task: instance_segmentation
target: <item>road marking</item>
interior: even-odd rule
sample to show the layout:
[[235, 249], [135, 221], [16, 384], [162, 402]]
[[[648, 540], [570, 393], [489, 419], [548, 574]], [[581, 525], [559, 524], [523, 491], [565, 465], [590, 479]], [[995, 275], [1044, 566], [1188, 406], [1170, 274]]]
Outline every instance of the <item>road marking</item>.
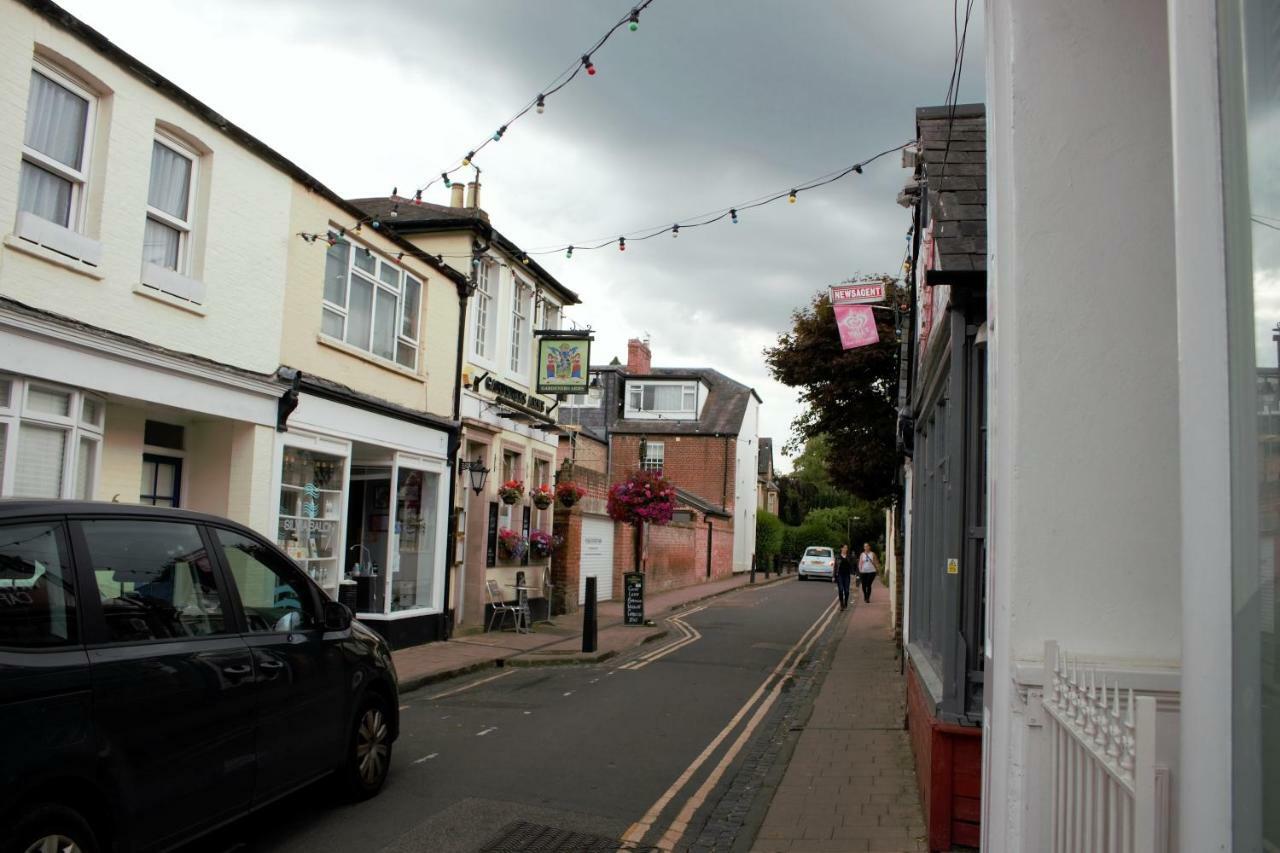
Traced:
[[823, 623], [822, 629], [811, 636], [803, 650], [793, 658], [785, 674], [777, 681], [766, 699], [760, 703], [750, 720], [703, 783], [686, 802], [656, 845], [660, 850], [674, 850], [687, 830], [689, 822], [746, 744], [780, 696], [783, 688], [792, 677], [800, 662], [808, 652], [822, 632], [835, 618], [837, 611], [832, 610]]
[[417, 759], [412, 763], [416, 764], [420, 764], [426, 761], [433, 759], [438, 756], [439, 753], [433, 753], [428, 755], [421, 758]]
[[573, 691], [567, 691], [569, 692], [564, 692], [562, 695], [565, 697], [571, 696], [573, 693]]
[[426, 698], [429, 701], [440, 699], [454, 695], [500, 678], [515, 674], [517, 670], [513, 669], [509, 669], [495, 675], [475, 681], [461, 687], [435, 694]]
[[707, 605], [688, 610], [667, 620], [682, 632], [681, 638], [641, 657], [622, 665], [617, 669], [630, 670], [639, 669], [696, 641], [702, 637], [701, 633], [683, 621], [684, 617], [705, 609]]
[[[694, 775], [749, 712], [773, 682], [784, 670], [793, 656], [798, 660], [808, 648], [807, 643], [816, 638], [835, 613], [838, 603], [833, 601], [817, 618], [734, 715], [726, 725], [650, 808], [641, 819], [631, 825], [621, 840], [633, 844], [640, 842], [649, 831], [664, 809], [689, 782]], [[777, 684], [781, 685], [785, 681], [780, 679]]]
[[479, 732], [478, 732], [476, 736], [479, 737], [485, 736], [490, 733], [497, 730], [497, 727], [489, 727]]
[[404, 705], [400, 705], [399, 708], [400, 711], [409, 710], [410, 706], [406, 704]]

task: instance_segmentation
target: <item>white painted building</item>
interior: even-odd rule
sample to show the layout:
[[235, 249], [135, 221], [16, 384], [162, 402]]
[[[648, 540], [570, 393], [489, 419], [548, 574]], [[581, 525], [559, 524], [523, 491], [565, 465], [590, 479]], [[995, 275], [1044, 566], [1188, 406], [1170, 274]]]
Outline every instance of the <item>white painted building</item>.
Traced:
[[1046, 643], [1051, 641], [1106, 682], [1154, 698], [1153, 765], [1130, 771], [1138, 786], [1155, 777], [1136, 826], [1159, 850], [1280, 850], [1280, 695], [1275, 632], [1276, 431], [1258, 418], [1258, 372], [1277, 363], [1270, 331], [1280, 318], [1280, 184], [1274, 128], [1280, 125], [1280, 9], [1269, 0], [1136, 0], [1126, 3], [992, 0], [986, 4], [989, 261], [989, 513], [984, 680], [982, 848], [991, 852], [1101, 849], [1100, 841], [1061, 834], [1098, 810], [1053, 788], [1064, 776], [1053, 762], [1074, 741], [1050, 738], [1063, 729], [1047, 711]]

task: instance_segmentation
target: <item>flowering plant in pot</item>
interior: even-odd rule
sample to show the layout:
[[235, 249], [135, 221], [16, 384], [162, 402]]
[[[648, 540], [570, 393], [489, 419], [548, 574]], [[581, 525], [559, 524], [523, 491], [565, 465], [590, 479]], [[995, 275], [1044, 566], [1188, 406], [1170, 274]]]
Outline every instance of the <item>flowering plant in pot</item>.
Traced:
[[523, 481], [512, 479], [502, 484], [498, 490], [498, 496], [505, 504], [512, 505], [520, 501], [524, 494], [524, 485]]
[[499, 549], [504, 558], [516, 560], [523, 558], [529, 547], [529, 541], [517, 531], [507, 528], [501, 528], [498, 532]]
[[618, 521], [634, 524], [646, 523], [664, 525], [671, 521], [676, 501], [675, 489], [658, 472], [642, 470], [634, 472], [626, 479], [611, 486], [608, 494], [607, 509], [609, 516]]
[[531, 491], [531, 498], [534, 505], [539, 509], [546, 509], [551, 506], [555, 496], [553, 489], [548, 484], [541, 484]]
[[571, 508], [573, 506], [586, 495], [586, 490], [582, 488], [572, 481], [568, 481], [557, 484], [555, 491], [556, 497], [560, 500], [561, 504], [567, 508]]
[[563, 544], [563, 537], [553, 535], [541, 530], [534, 530], [529, 537], [529, 545], [531, 554], [538, 558], [547, 558]]

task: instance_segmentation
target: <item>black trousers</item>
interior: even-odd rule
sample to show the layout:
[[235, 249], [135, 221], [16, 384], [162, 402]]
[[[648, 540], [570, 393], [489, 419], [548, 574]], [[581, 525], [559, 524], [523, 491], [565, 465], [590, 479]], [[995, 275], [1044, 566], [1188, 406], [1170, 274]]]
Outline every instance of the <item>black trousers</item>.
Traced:
[[860, 572], [858, 576], [858, 583], [862, 590], [865, 602], [869, 602], [871, 599], [872, 586], [877, 577], [877, 573], [872, 572], [862, 573]]

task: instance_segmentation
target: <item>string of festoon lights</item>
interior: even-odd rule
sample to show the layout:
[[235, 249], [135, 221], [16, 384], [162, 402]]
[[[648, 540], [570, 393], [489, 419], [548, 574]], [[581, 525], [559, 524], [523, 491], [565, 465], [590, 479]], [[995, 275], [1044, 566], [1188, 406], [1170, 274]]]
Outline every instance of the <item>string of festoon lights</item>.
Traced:
[[[642, 0], [598, 38], [586, 50], [513, 115], [499, 125], [493, 133], [471, 148], [450, 166], [414, 190], [409, 198], [399, 199], [398, 188], [393, 188], [392, 197], [397, 200], [389, 214], [390, 218], [398, 217], [399, 201], [415, 205], [423, 204], [423, 194], [438, 182], [449, 188], [455, 183], [450, 176], [467, 167], [476, 168], [474, 162], [478, 154], [491, 144], [502, 141], [513, 125], [533, 111], [537, 115], [545, 112], [547, 99], [561, 91], [583, 72], [588, 76], [596, 76], [597, 70], [593, 58], [611, 37], [625, 26], [632, 32], [638, 31], [640, 16], [655, 0]], [[377, 229], [382, 224], [373, 216], [365, 216], [345, 229], [358, 233], [366, 222]], [[298, 234], [310, 243], [322, 235]]]
[[[651, 226], [612, 237], [561, 243], [545, 248], [528, 250], [519, 256], [520, 263], [527, 265], [532, 257], [563, 253], [567, 259], [572, 259], [576, 253], [614, 247], [625, 253], [628, 245], [649, 240], [667, 233], [677, 239], [681, 233], [727, 220], [732, 225], [738, 224], [746, 211], [786, 200], [791, 205], [797, 204], [801, 194], [829, 185], [849, 176], [862, 174], [865, 167], [888, 155], [901, 150], [916, 142], [912, 140], [879, 152], [836, 171], [799, 183], [788, 189], [771, 193], [695, 216], [676, 221], [669, 225]], [[347, 229], [330, 229], [324, 234], [303, 232], [298, 235], [308, 242], [320, 241], [333, 245], [346, 237]], [[368, 217], [350, 229], [359, 234], [364, 222], [376, 230], [384, 225], [378, 217]], [[393, 206], [388, 216], [396, 216], [399, 202], [409, 200], [400, 198], [394, 188], [392, 192]], [[446, 258], [478, 260], [472, 255], [433, 255], [436, 259], [443, 262]], [[396, 259], [403, 260], [403, 252]]]

